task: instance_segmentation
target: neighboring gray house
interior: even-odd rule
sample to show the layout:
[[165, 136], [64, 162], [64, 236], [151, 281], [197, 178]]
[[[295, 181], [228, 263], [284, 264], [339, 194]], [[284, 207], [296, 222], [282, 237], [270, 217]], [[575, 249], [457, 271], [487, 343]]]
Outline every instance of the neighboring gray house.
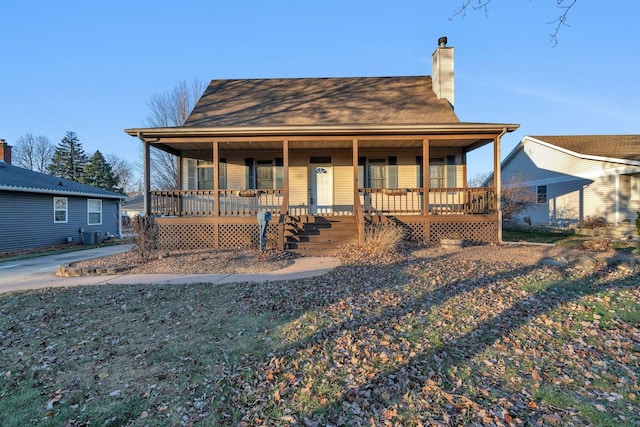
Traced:
[[132, 219], [139, 215], [144, 215], [144, 195], [139, 195], [128, 199], [123, 203], [122, 210], [122, 215]]
[[120, 204], [127, 196], [69, 180], [48, 175], [11, 165], [10, 147], [0, 139], [0, 230], [0, 252], [59, 244], [100, 242], [106, 235], [121, 235]]
[[593, 218], [604, 217], [608, 223], [617, 225], [626, 221], [635, 221], [640, 208], [640, 135], [576, 135], [572, 136], [526, 136], [502, 163], [502, 180], [503, 186], [514, 178], [533, 188], [537, 195], [537, 205], [516, 216], [519, 221], [528, 216], [533, 224], [569, 226], [589, 217]]

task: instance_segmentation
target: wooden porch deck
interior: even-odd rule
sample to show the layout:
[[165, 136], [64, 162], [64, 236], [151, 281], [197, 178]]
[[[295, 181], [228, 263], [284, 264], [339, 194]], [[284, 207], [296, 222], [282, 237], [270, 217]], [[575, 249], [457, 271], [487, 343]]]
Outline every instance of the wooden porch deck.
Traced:
[[[267, 229], [267, 242], [269, 246], [281, 249], [299, 249], [305, 247], [336, 247], [348, 241], [362, 239], [366, 225], [390, 221], [404, 228], [408, 239], [438, 245], [440, 238], [459, 236], [471, 242], [496, 242], [498, 222], [494, 190], [490, 188], [449, 188], [429, 190], [428, 212], [424, 212], [424, 189], [418, 188], [403, 189], [360, 189], [354, 205], [338, 211], [319, 214], [300, 212], [299, 208], [289, 207], [287, 197], [282, 190], [221, 190], [217, 192], [208, 190], [166, 191], [151, 192], [151, 209], [160, 227], [161, 247], [178, 249], [195, 248], [242, 248], [257, 247], [259, 228], [256, 216], [258, 212], [269, 211], [273, 215]], [[340, 224], [340, 232], [322, 231], [320, 224]], [[347, 240], [338, 238], [339, 235], [348, 236]]]

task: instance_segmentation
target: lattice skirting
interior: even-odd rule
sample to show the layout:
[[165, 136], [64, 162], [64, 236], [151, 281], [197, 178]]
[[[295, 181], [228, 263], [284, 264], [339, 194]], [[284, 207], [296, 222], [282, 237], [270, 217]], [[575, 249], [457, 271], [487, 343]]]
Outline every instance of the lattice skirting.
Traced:
[[[159, 248], [170, 250], [216, 248], [216, 226], [212, 224], [159, 224]], [[259, 245], [259, 224], [218, 224], [218, 248], [250, 248], [257, 249]], [[267, 248], [277, 245], [278, 229], [277, 224], [269, 224], [267, 228]]]
[[[259, 248], [259, 225], [255, 223], [244, 223], [222, 224], [202, 223], [159, 223], [159, 248], [170, 250], [180, 249], [227, 248]], [[429, 236], [428, 244], [439, 245], [441, 238], [459, 237], [470, 243], [497, 243], [497, 222], [489, 219], [472, 221], [438, 221], [428, 222], [416, 217], [414, 223], [411, 218], [405, 218], [399, 219], [393, 219], [393, 223], [403, 228], [405, 239], [413, 241], [424, 241], [426, 228], [428, 226]], [[267, 229], [267, 248], [278, 248], [278, 223], [270, 223]]]
[[430, 239], [429, 244], [436, 245], [440, 245], [440, 238], [461, 238], [470, 243], [497, 243], [497, 223], [493, 222], [462, 222], [458, 223], [438, 222], [430, 224]]
[[412, 241], [424, 241], [425, 237], [425, 229], [429, 226], [429, 240], [427, 243], [431, 245], [440, 245], [440, 238], [449, 238], [456, 237], [461, 238], [472, 244], [487, 243], [497, 243], [497, 223], [492, 221], [464, 222], [410, 222], [406, 221], [399, 224], [405, 229], [405, 237]]

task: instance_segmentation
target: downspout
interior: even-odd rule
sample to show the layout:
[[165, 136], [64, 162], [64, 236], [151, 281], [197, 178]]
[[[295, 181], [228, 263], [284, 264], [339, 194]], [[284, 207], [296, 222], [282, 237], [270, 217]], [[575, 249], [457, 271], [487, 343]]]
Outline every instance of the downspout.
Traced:
[[502, 225], [503, 225], [501, 205], [501, 169], [500, 150], [501, 138], [507, 131], [506, 126], [494, 141], [495, 146], [494, 149], [494, 160], [495, 164], [494, 171], [494, 182], [496, 189], [496, 205], [498, 216], [498, 244], [504, 244], [502, 237]]

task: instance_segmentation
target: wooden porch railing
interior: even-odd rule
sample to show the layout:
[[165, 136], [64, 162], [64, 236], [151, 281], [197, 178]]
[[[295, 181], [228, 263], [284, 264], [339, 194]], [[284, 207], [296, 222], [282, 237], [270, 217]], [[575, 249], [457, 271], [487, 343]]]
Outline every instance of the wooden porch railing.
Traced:
[[[496, 211], [496, 197], [494, 188], [429, 188], [429, 213], [435, 215], [474, 214], [485, 214]], [[359, 192], [361, 201], [365, 214], [390, 214], [394, 215], [411, 214], [423, 214], [423, 206], [424, 188], [384, 189], [360, 188]]]
[[[151, 214], [163, 216], [215, 216], [217, 211], [217, 216], [252, 216], [261, 211], [268, 211], [274, 214], [286, 214], [288, 200], [283, 189], [267, 190], [252, 190], [218, 190], [218, 196], [214, 190], [189, 190], [155, 191], [151, 192]], [[423, 209], [424, 188], [385, 189], [359, 188], [359, 201], [353, 208], [354, 216], [382, 214], [393, 215], [424, 214]], [[429, 215], [485, 214], [495, 212], [496, 208], [496, 196], [494, 188], [430, 188], [429, 193]]]
[[165, 216], [215, 216], [217, 208], [219, 216], [252, 216], [261, 211], [268, 211], [274, 214], [279, 214], [282, 206], [284, 191], [280, 189], [270, 190], [219, 190], [217, 197], [215, 190], [187, 190], [151, 191], [151, 214]]

